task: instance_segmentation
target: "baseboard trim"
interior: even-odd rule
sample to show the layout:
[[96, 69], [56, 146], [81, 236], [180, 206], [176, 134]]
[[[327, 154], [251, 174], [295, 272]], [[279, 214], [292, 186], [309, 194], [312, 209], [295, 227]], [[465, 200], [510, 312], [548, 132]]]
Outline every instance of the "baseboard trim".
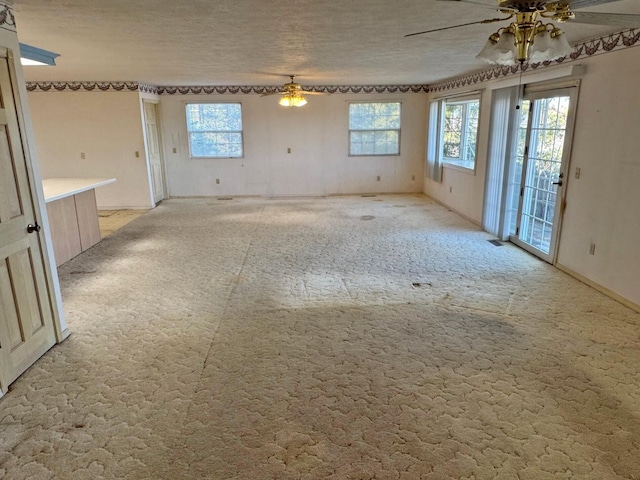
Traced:
[[446, 209], [450, 210], [473, 224], [482, 229], [481, 223], [473, 219], [457, 210], [449, 205], [444, 203], [438, 199], [424, 192], [422, 192], [423, 195]]
[[150, 210], [154, 208], [156, 208], [148, 205], [144, 206], [105, 206], [101, 205], [97, 207], [98, 212], [99, 211], [108, 210]]
[[387, 196], [388, 195], [411, 195], [426, 196], [421, 190], [409, 192], [366, 192], [344, 193], [292, 194], [242, 194], [233, 194], [201, 195], [172, 195], [164, 199], [215, 199], [221, 197], [231, 197], [241, 199], [294, 199], [298, 198], [317, 199], [336, 197], [358, 196], [365, 195]]
[[584, 276], [561, 264], [557, 263], [554, 266], [560, 270], [587, 285], [629, 308], [639, 313], [640, 313], [640, 305], [630, 300], [595, 282]]

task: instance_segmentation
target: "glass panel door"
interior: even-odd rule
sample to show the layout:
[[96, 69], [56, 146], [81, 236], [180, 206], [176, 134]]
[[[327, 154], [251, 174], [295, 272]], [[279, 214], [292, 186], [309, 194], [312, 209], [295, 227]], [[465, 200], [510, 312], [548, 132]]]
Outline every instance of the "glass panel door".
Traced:
[[562, 201], [564, 197], [563, 182], [566, 172], [570, 147], [569, 134], [572, 102], [569, 94], [524, 100], [515, 164], [514, 181], [520, 176], [521, 187], [519, 197], [512, 199], [518, 201], [518, 215], [514, 216], [516, 220], [514, 242], [551, 263], [555, 260], [555, 255], [561, 212]]

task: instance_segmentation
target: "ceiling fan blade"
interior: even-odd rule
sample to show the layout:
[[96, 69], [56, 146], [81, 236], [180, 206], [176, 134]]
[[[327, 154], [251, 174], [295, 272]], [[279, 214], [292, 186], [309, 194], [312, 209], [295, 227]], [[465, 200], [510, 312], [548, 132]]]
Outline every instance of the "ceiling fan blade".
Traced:
[[557, 2], [547, 2], [550, 3], [560, 3], [568, 5], [572, 10], [589, 7], [592, 7], [612, 3], [619, 1], [620, 0], [562, 0]]
[[496, 4], [492, 5], [486, 3], [482, 3], [478, 1], [468, 0], [436, 0], [439, 1], [456, 2], [470, 4], [471, 4], [491, 9], [495, 11], [500, 9], [499, 8]]
[[640, 15], [626, 14], [599, 13], [589, 12], [574, 12], [575, 18], [570, 22], [578, 23], [600, 25], [607, 25], [631, 28], [640, 28]]
[[314, 91], [300, 90], [300, 94], [301, 93], [305, 95], [323, 95], [330, 94], [327, 92], [318, 92]]
[[261, 97], [276, 95], [284, 93], [280, 91], [275, 91], [273, 92], [269, 92], [261, 94]]
[[468, 26], [478, 24], [484, 24], [504, 21], [509, 19], [512, 16], [504, 18], [496, 18], [473, 22], [451, 26], [434, 29], [429, 30], [425, 31], [417, 32], [410, 34], [404, 35], [404, 37], [408, 37], [418, 35], [440, 31]]

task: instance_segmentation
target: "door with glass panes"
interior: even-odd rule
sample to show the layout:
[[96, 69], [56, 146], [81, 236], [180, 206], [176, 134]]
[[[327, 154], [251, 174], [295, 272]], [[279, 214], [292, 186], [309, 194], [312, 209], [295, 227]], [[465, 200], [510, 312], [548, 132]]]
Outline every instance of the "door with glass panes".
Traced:
[[577, 87], [527, 94], [521, 104], [521, 110], [517, 154], [512, 171], [514, 181], [520, 183], [519, 195], [514, 195], [512, 209], [517, 214], [512, 216], [512, 228], [510, 240], [530, 252], [551, 263], [555, 261], [566, 187]]

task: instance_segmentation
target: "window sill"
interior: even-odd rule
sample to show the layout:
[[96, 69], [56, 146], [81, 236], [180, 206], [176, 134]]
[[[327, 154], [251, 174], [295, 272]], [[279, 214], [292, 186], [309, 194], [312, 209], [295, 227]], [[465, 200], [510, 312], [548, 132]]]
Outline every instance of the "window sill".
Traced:
[[401, 155], [398, 153], [395, 153], [391, 154], [348, 154], [348, 157], [352, 158], [363, 157], [398, 157]]
[[242, 159], [245, 157], [243, 156], [233, 156], [235, 157], [227, 156], [214, 157], [212, 156], [190, 156], [189, 159], [192, 160], [208, 160], [229, 159]]
[[443, 162], [440, 164], [445, 168], [460, 171], [467, 174], [475, 176], [476, 172], [475, 171], [475, 166], [474, 168], [470, 168], [462, 165], [457, 165], [453, 163]]

